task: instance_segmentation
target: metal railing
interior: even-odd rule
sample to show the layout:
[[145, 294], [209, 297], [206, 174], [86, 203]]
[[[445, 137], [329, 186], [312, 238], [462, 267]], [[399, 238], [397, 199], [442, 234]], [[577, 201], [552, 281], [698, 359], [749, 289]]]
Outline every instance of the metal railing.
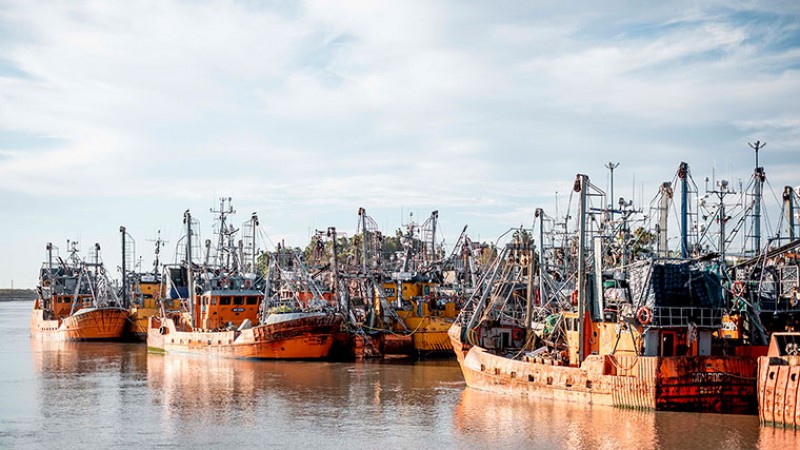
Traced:
[[706, 328], [720, 328], [722, 324], [723, 309], [691, 307], [655, 307], [653, 310], [653, 318], [650, 324], [653, 327], [685, 327], [692, 323], [699, 327]]

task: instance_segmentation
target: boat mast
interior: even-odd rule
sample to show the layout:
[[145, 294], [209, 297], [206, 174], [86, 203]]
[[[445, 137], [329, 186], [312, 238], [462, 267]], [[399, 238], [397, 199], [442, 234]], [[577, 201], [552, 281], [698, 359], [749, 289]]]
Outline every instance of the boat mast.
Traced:
[[158, 230], [157, 233], [157, 239], [155, 245], [155, 252], [154, 269], [154, 273], [157, 273], [159, 270], [160, 260], [159, 262], [160, 252], [160, 248], [163, 243], [164, 243], [161, 239], [160, 234], [160, 230]]
[[724, 265], [725, 259], [725, 232], [726, 234], [725, 226], [727, 219], [725, 208], [725, 204], [723, 200], [725, 194], [720, 194], [720, 200], [718, 213], [719, 223], [719, 235], [718, 239], [719, 241], [718, 245], [720, 256], [720, 260]]
[[[237, 213], [232, 207], [232, 197], [220, 197], [220, 210], [209, 209], [211, 213], [219, 214], [219, 229], [217, 253], [217, 265], [226, 270], [230, 270], [230, 256], [232, 251], [230, 242], [226, 243], [225, 235], [232, 236], [232, 232], [227, 228], [226, 219], [228, 215]], [[226, 210], [225, 203], [227, 199], [228, 206]], [[225, 256], [227, 261], [223, 262], [223, 256]]]
[[122, 265], [121, 269], [122, 273], [122, 302], [124, 308], [129, 306], [128, 300], [129, 301], [126, 265], [127, 254], [126, 251], [126, 229], [124, 226], [120, 226], [122, 253]]
[[192, 266], [192, 233], [191, 224], [192, 218], [189, 210], [186, 210], [184, 214], [184, 222], [186, 225], [186, 252], [187, 264], [188, 292], [190, 319], [190, 323], [193, 330], [195, 329], [195, 325], [194, 284], [194, 280]]
[[544, 282], [545, 268], [544, 245], [544, 212], [542, 208], [536, 208], [535, 215], [539, 220], [539, 305], [541, 306], [545, 300], [545, 289]]
[[335, 227], [328, 227], [327, 236], [332, 239], [333, 269], [333, 281], [332, 285], [333, 295], [336, 300], [337, 306], [340, 312], [345, 312], [349, 317], [349, 312], [343, 306], [340, 297], [339, 281], [338, 262], [337, 232]]
[[579, 238], [577, 256], [578, 260], [578, 273], [577, 277], [578, 281], [578, 302], [579, 310], [578, 314], [579, 326], [579, 362], [584, 361], [586, 351], [584, 342], [585, 336], [586, 294], [585, 288], [586, 270], [585, 258], [586, 238], [586, 210], [588, 183], [588, 176], [582, 174], [578, 174], [573, 189], [579, 193], [578, 236]]
[[52, 272], [53, 267], [52, 262], [52, 256], [53, 244], [49, 241], [46, 246], [47, 253], [48, 259], [48, 268], [49, 272]]
[[362, 250], [362, 269], [365, 277], [367, 273], [367, 244], [366, 221], [366, 213], [364, 208], [359, 208], [358, 213], [360, 217], [361, 226]]
[[735, 192], [729, 189], [729, 182], [723, 179], [716, 182], [717, 190], [711, 191], [709, 193], [715, 194], [719, 200], [716, 215], [718, 223], [718, 250], [720, 262], [724, 264], [726, 256], [726, 223], [731, 218], [727, 216], [725, 201], [724, 200], [727, 195]]
[[532, 237], [531, 235], [526, 244], [526, 248], [524, 250], [527, 254], [527, 265], [526, 308], [525, 315], [526, 345], [530, 338], [532, 331], [531, 321], [532, 317], [533, 295], [534, 261], [534, 247], [532, 241], [531, 243]]
[[661, 257], [668, 257], [668, 223], [669, 209], [673, 196], [673, 192], [671, 182], [663, 182], [660, 188], [659, 197], [659, 206], [658, 210], [659, 214], [658, 231], [658, 255]]
[[608, 204], [611, 216], [613, 219], [614, 208], [616, 201], [614, 197], [614, 170], [618, 167], [620, 163], [609, 162], [604, 166], [610, 170], [610, 190], [609, 201], [605, 202]]
[[681, 225], [680, 229], [681, 237], [681, 258], [687, 258], [689, 253], [688, 248], [688, 237], [689, 233], [688, 228], [688, 185], [689, 167], [686, 162], [681, 162], [679, 166], [678, 177], [680, 179], [681, 187], [681, 212], [680, 221]]
[[436, 244], [436, 232], [438, 217], [438, 210], [431, 212], [431, 218], [432, 222], [431, 227], [431, 263], [437, 259]]
[[794, 203], [793, 199], [794, 195], [794, 189], [790, 186], [785, 186], [783, 194], [784, 208], [786, 223], [787, 238], [792, 242], [795, 238], [795, 218]]
[[256, 265], [257, 261], [256, 238], [257, 228], [259, 224], [258, 217], [254, 211], [251, 218], [252, 224], [252, 254], [251, 256], [252, 260], [251, 265], [251, 269], [252, 273], [257, 273], [257, 267]]
[[753, 175], [755, 183], [754, 184], [753, 204], [754, 208], [753, 217], [753, 245], [752, 249], [754, 256], [759, 254], [761, 246], [761, 201], [763, 186], [765, 180], [765, 176], [763, 168], [759, 166], [759, 161], [758, 156], [759, 150], [765, 148], [766, 142], [757, 141], [754, 143], [748, 143], [749, 146], [755, 150], [756, 160], [756, 166]]

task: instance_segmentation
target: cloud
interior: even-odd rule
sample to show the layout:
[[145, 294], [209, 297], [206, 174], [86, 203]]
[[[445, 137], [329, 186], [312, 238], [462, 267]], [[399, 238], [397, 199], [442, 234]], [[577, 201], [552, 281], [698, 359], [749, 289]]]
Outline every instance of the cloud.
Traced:
[[[711, 171], [717, 161], [746, 176], [752, 164], [747, 140], [768, 140], [765, 156], [774, 185], [796, 184], [800, 82], [800, 22], [794, 2], [686, 2], [641, 6], [623, 0], [576, 11], [561, 2], [510, 3], [501, 6], [472, 2], [217, 2], [151, 1], [116, 3], [89, 0], [49, 4], [21, 1], [2, 1], [0, 28], [0, 186], [10, 204], [35, 203], [40, 210], [83, 202], [102, 204], [105, 212], [91, 227], [100, 228], [133, 216], [131, 227], [164, 222], [187, 207], [202, 210], [219, 195], [231, 195], [245, 207], [275, 218], [272, 234], [304, 239], [308, 227], [352, 224], [353, 209], [364, 205], [387, 228], [395, 228], [398, 208], [441, 209], [456, 234], [468, 219], [472, 229], [487, 236], [526, 222], [537, 205], [552, 210], [556, 190], [564, 202], [576, 172], [590, 173], [598, 187], [606, 186], [603, 162], [620, 161], [616, 193], [630, 197], [633, 175], [653, 193], [661, 181], [671, 178], [680, 160], [687, 160], [698, 174]], [[30, 231], [25, 240], [34, 248], [48, 238]], [[4, 224], [1, 233], [15, 234], [12, 224]], [[0, 271], [21, 273], [6, 262]]]

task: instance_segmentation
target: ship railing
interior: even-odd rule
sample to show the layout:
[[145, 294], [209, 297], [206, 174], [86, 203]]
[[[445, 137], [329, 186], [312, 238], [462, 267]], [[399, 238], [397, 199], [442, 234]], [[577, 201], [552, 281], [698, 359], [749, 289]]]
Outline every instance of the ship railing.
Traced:
[[714, 308], [692, 307], [668, 307], [663, 306], [653, 308], [653, 318], [650, 324], [653, 327], [686, 327], [691, 323], [699, 327], [706, 328], [717, 328], [722, 326], [723, 309]]

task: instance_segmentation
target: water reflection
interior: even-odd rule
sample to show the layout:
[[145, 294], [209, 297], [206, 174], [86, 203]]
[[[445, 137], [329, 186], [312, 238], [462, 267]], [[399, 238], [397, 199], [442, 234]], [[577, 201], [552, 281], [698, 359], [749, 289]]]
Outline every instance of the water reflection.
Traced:
[[179, 355], [147, 355], [148, 385], [154, 405], [161, 417], [162, 432], [169, 434], [186, 433], [187, 429], [208, 436], [217, 443], [215, 434], [227, 434], [231, 428], [245, 432], [257, 430], [263, 433], [268, 430], [283, 436], [281, 443], [293, 442], [306, 448], [317, 444], [330, 447], [330, 439], [342, 445], [347, 442], [363, 448], [365, 435], [401, 438], [414, 430], [422, 430], [445, 445], [448, 437], [434, 430], [448, 428], [452, 409], [464, 384], [456, 363], [395, 364], [255, 361], [191, 357]]
[[[66, 448], [81, 447], [87, 440], [97, 447], [126, 445], [125, 430], [141, 395], [140, 387], [146, 382], [146, 354], [142, 348], [131, 344], [67, 342], [54, 342], [33, 338], [30, 342], [32, 367], [37, 380], [36, 399], [39, 414], [35, 426], [36, 432], [30, 436], [35, 447], [48, 446], [55, 437]], [[86, 428], [96, 430], [88, 436], [77, 431]]]
[[[588, 407], [579, 404], [556, 402], [549, 400], [500, 396], [465, 388], [455, 409], [453, 421], [458, 440], [463, 445], [479, 442], [487, 443], [492, 442], [501, 447], [524, 446], [542, 448], [612, 449], [623, 448], [705, 448], [728, 449], [761, 448], [780, 448], [781, 443], [774, 439], [766, 445], [763, 432], [759, 443], [759, 426], [757, 416], [743, 416], [637, 411], [598, 406]], [[785, 438], [785, 442], [797, 443], [793, 439]]]
[[145, 374], [146, 362], [146, 353], [141, 345], [133, 344], [127, 344], [108, 342], [90, 342], [52, 341], [36, 338], [30, 338], [31, 355], [34, 368], [43, 378], [51, 378], [81, 376], [91, 376], [92, 374], [113, 372]]
[[758, 445], [760, 449], [789, 450], [796, 450], [800, 445], [800, 430], [783, 429], [777, 428], [765, 427], [760, 430]]
[[468, 440], [469, 436], [480, 435], [480, 439], [489, 439], [501, 447], [523, 445], [527, 442], [535, 442], [535, 448], [616, 448], [625, 447], [656, 448], [656, 438], [654, 430], [655, 414], [630, 410], [619, 411], [609, 408], [599, 408], [589, 409], [573, 404], [496, 395], [465, 388], [454, 414], [454, 423], [458, 434]]
[[0, 448], [147, 448], [158, 447], [183, 448], [253, 447], [302, 448], [542, 448], [613, 449], [636, 448], [795, 449], [800, 441], [800, 433], [770, 428], [759, 429], [757, 417], [643, 412], [495, 395], [466, 388], [455, 361], [357, 363], [243, 361], [178, 355], [148, 355], [141, 344], [48, 342], [31, 340], [28, 355], [26, 319], [30, 305], [26, 305], [15, 320], [0, 318], [0, 335], [7, 337], [0, 345], [7, 364], [0, 368], [0, 381], [7, 387], [4, 398], [24, 405], [12, 408], [0, 401]]

